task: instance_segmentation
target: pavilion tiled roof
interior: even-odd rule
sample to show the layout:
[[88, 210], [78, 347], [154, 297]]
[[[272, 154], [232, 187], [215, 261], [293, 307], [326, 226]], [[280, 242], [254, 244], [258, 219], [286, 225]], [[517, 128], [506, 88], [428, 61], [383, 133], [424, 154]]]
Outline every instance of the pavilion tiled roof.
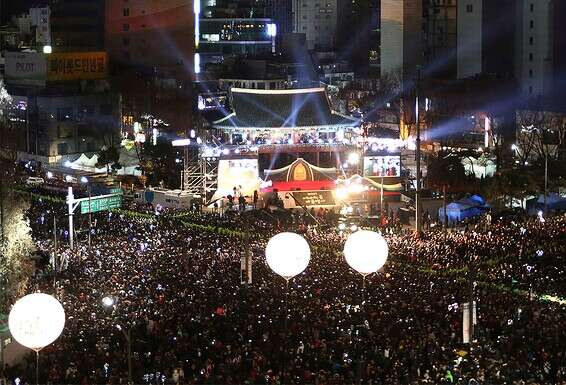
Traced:
[[240, 89], [232, 88], [232, 113], [224, 118], [214, 122], [214, 126], [218, 128], [288, 128], [338, 126], [350, 127], [358, 124], [356, 119], [333, 112], [330, 107], [324, 88], [276, 90]]

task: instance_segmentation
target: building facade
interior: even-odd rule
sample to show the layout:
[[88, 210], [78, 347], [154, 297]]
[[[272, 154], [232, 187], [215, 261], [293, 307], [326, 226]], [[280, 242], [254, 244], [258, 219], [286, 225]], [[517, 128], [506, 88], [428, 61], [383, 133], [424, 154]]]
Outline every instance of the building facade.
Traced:
[[93, 51], [104, 50], [105, 42], [104, 34], [105, 28], [104, 7], [105, 5], [104, 0], [60, 0], [51, 2], [50, 7], [50, 16], [51, 38], [54, 51], [76, 52], [79, 51]]
[[106, 43], [111, 62], [139, 67], [177, 70], [180, 72], [192, 70], [195, 48], [194, 29], [195, 25], [193, 1], [189, 0], [170, 0], [166, 1], [156, 0], [106, 0], [105, 18], [106, 22]]
[[425, 0], [423, 4], [424, 32], [424, 40], [423, 44], [424, 52], [424, 60], [432, 76], [447, 78], [453, 78], [456, 74], [456, 57], [457, 35], [457, 0]]
[[107, 78], [107, 57], [105, 52], [55, 52], [48, 54], [33, 52], [6, 52], [5, 78], [7, 91], [12, 98], [5, 111], [6, 123], [3, 128], [4, 146], [13, 152], [37, 159], [47, 163], [59, 163], [66, 156], [78, 153], [99, 151], [103, 146], [119, 146], [121, 129], [121, 96], [111, 90]]
[[553, 11], [555, 2], [551, 0], [517, 0], [517, 7], [516, 40], [515, 73], [522, 95], [529, 97], [540, 95], [548, 95], [552, 93], [553, 83], [553, 63], [554, 15]]
[[482, 74], [500, 78], [513, 78], [517, 83], [520, 95], [524, 100], [536, 97], [552, 95], [556, 90], [556, 82], [560, 80], [560, 74], [564, 67], [561, 63], [561, 51], [560, 46], [564, 41], [563, 32], [557, 27], [566, 16], [565, 4], [559, 0], [458, 0], [457, 66], [457, 78], [462, 79]]
[[8, 133], [16, 150], [42, 158], [45, 162], [56, 163], [65, 156], [78, 153], [99, 151], [103, 146], [119, 146], [121, 113], [119, 96], [112, 93], [88, 92], [72, 92], [68, 90], [55, 94], [47, 91], [39, 91], [33, 94], [26, 90], [13, 90], [13, 105], [8, 115]]
[[402, 82], [410, 80], [415, 74], [417, 66], [423, 63], [423, 49], [422, 45], [423, 39], [423, 19], [422, 0], [382, 0], [381, 7], [381, 72], [382, 76], [389, 76], [393, 73], [397, 73]]
[[279, 36], [286, 33], [293, 33], [293, 0], [268, 0], [267, 5], [267, 17], [271, 18], [277, 26]]
[[483, 51], [482, 47], [483, 41], [482, 35], [483, 29], [483, 0], [468, 0], [466, 1], [459, 1], [457, 7], [457, 21], [458, 25], [457, 42], [457, 78], [462, 79], [472, 77], [483, 72], [482, 60], [483, 56]]
[[336, 45], [336, 37], [338, 13], [338, 0], [293, 0], [293, 31], [296, 33], [303, 33], [306, 37], [306, 45], [308, 50], [329, 51], [334, 49]]

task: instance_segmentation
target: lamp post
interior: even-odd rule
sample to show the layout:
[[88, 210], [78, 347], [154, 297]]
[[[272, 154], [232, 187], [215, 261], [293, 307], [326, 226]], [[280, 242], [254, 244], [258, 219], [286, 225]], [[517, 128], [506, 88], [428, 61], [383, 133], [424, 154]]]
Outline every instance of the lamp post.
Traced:
[[57, 268], [58, 270], [57, 257], [58, 259], [57, 250], [58, 245], [57, 242], [57, 215], [54, 210], [53, 223], [53, 280], [54, 288], [55, 288], [57, 276]]
[[[380, 270], [387, 260], [388, 254], [388, 245], [384, 238], [378, 233], [366, 230], [359, 230], [349, 235], [344, 246], [344, 254], [346, 261], [350, 267], [362, 275], [362, 299], [361, 308], [363, 320], [364, 325], [366, 321], [365, 304], [365, 280], [367, 276]], [[364, 358], [363, 352], [360, 352], [359, 357], [356, 383], [361, 383], [361, 375]]]
[[308, 265], [310, 260], [310, 248], [306, 240], [301, 236], [297, 234], [289, 232], [285, 232], [276, 235], [270, 239], [266, 247], [266, 261], [269, 267], [277, 274], [284, 278], [286, 283], [285, 298], [284, 340], [284, 346], [282, 372], [282, 382], [284, 385], [286, 378], [285, 372], [286, 370], [287, 341], [288, 331], [288, 291], [289, 281], [294, 277], [304, 271]]
[[[132, 343], [131, 334], [131, 327], [129, 327], [125, 330], [119, 323], [116, 326], [118, 330], [122, 332], [123, 336], [124, 336], [127, 344], [127, 353], [128, 375], [128, 384], [131, 385], [133, 384], [132, 377], [132, 351], [131, 347]], [[109, 296], [102, 297], [102, 304], [105, 309], [110, 310], [113, 314], [116, 307], [116, 301], [113, 297]]]
[[62, 305], [56, 298], [50, 295], [42, 293], [34, 293], [23, 297], [16, 302], [10, 311], [8, 323], [10, 332], [13, 338], [22, 345], [36, 352], [36, 384], [39, 384], [39, 353], [41, 349], [55, 341], [63, 331], [65, 323], [65, 313]]
[[420, 119], [419, 100], [420, 93], [421, 71], [420, 66], [417, 66], [416, 88], [415, 107], [416, 138], [416, 179], [415, 202], [415, 230], [418, 237], [422, 229], [421, 202], [421, 153]]
[[88, 226], [89, 224], [88, 231], [88, 247], [90, 250], [91, 246], [91, 195], [91, 185], [89, 182], [88, 178], [84, 176], [82, 176], [80, 180], [81, 182], [82, 183], [87, 185], [88, 197], [88, 205], [89, 209], [88, 214]]

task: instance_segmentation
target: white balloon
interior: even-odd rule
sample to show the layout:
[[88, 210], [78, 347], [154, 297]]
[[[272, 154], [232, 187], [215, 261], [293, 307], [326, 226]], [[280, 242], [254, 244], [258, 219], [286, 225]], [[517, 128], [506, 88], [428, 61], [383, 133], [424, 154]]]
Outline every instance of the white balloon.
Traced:
[[344, 250], [345, 259], [352, 268], [364, 276], [378, 271], [386, 262], [388, 255], [388, 245], [384, 238], [379, 234], [375, 232], [366, 230], [360, 230], [349, 235], [345, 243]]
[[8, 322], [10, 331], [15, 340], [25, 347], [38, 351], [55, 341], [63, 331], [65, 323], [65, 313], [62, 305], [57, 299], [50, 295], [42, 293], [35, 293], [23, 297], [14, 304], [10, 312]]
[[308, 265], [310, 260], [310, 248], [306, 240], [301, 236], [297, 234], [289, 232], [285, 232], [276, 235], [269, 240], [266, 249], [266, 257], [267, 263], [272, 270], [277, 274], [288, 280], [304, 271]]

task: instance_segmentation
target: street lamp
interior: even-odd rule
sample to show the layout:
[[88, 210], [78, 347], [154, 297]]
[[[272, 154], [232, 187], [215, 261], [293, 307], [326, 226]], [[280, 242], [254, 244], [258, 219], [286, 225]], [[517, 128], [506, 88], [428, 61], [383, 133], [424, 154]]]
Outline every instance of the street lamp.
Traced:
[[284, 278], [288, 284], [289, 280], [301, 273], [306, 269], [310, 260], [310, 248], [306, 240], [301, 236], [295, 233], [285, 232], [276, 235], [270, 239], [266, 247], [266, 260], [269, 267], [277, 274]]
[[89, 226], [88, 233], [88, 246], [89, 250], [91, 247], [91, 234], [92, 228], [91, 224], [92, 224], [91, 216], [92, 212], [91, 199], [91, 184], [89, 183], [89, 179], [85, 176], [80, 177], [80, 182], [87, 185], [88, 197], [88, 222]]
[[272, 237], [269, 241], [266, 247], [266, 261], [269, 267], [277, 274], [284, 278], [286, 282], [285, 298], [284, 341], [284, 347], [282, 373], [283, 383], [285, 383], [285, 379], [287, 348], [286, 342], [288, 333], [288, 284], [290, 279], [303, 272], [306, 268], [310, 260], [310, 247], [306, 240], [301, 236], [295, 233], [287, 232], [283, 232]]
[[[121, 331], [124, 336], [127, 343], [128, 368], [128, 384], [131, 385], [133, 384], [132, 379], [132, 365], [131, 332], [131, 327], [128, 327], [125, 331], [121, 324], [116, 324], [116, 328]], [[112, 311], [113, 316], [116, 309], [116, 302], [117, 302], [115, 298], [111, 296], [104, 296], [101, 301], [104, 308]]]
[[106, 308], [111, 308], [113, 305], [114, 307], [115, 302], [114, 298], [113, 298], [110, 296], [106, 296], [102, 298], [102, 305]]
[[[366, 230], [360, 230], [350, 234], [345, 243], [344, 248], [344, 254], [346, 261], [350, 267], [362, 275], [362, 298], [361, 307], [363, 320], [362, 321], [365, 328], [365, 277], [376, 272], [384, 266], [388, 256], [388, 245], [382, 236], [378, 233]], [[359, 352], [359, 357], [356, 384], [361, 381], [362, 366], [364, 361], [364, 356], [363, 352]]]
[[24, 296], [15, 303], [10, 312], [8, 322], [10, 332], [14, 339], [22, 345], [36, 352], [36, 383], [39, 384], [39, 372], [38, 368], [39, 362], [39, 351], [56, 340], [63, 331], [65, 323], [65, 312], [63, 307], [57, 299], [50, 295], [42, 293], [35, 293]]
[[354, 165], [358, 164], [359, 160], [359, 155], [357, 152], [353, 152], [348, 155], [348, 163]]
[[350, 234], [345, 243], [344, 250], [345, 259], [350, 266], [364, 277], [364, 282], [367, 275], [377, 272], [386, 262], [388, 255], [388, 245], [384, 238], [378, 233], [366, 230], [360, 230]]

